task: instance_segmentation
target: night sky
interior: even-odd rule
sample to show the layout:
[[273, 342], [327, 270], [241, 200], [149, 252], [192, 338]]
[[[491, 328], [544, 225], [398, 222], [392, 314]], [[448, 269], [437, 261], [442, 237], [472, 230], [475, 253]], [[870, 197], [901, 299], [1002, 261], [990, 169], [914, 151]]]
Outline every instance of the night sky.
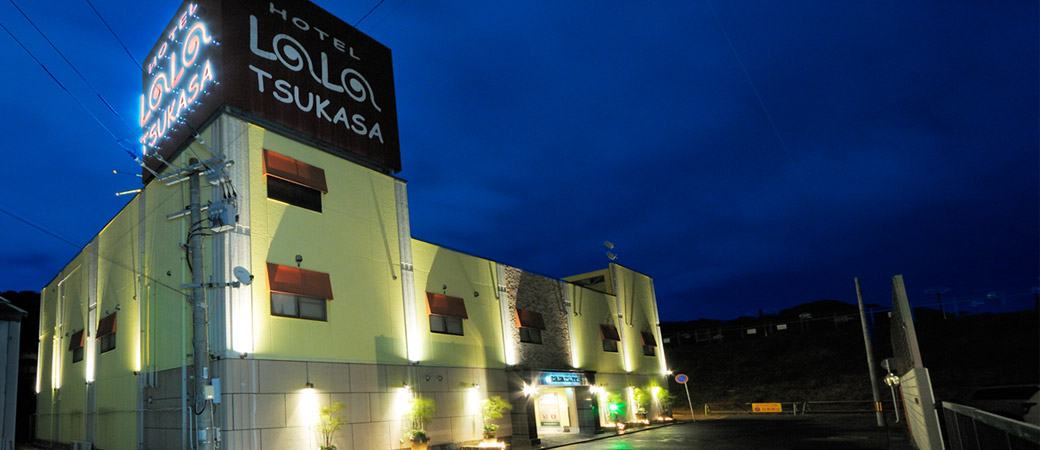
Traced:
[[[404, 180], [408, 183], [414, 237], [557, 278], [606, 267], [603, 240], [614, 242], [619, 263], [654, 277], [662, 320], [725, 319], [827, 298], [855, 303], [854, 277], [860, 277], [867, 302], [889, 304], [892, 275], [904, 274], [911, 303], [930, 302], [926, 287], [950, 287], [945, 298], [974, 299], [992, 291], [1027, 299], [1040, 274], [1040, 117], [1038, 2], [809, 1], [448, 2], [385, 0], [357, 27], [393, 50]], [[140, 187], [139, 168], [123, 150], [136, 142], [141, 75], [138, 65], [179, 7], [179, 1], [14, 1], [88, 80], [84, 82], [9, 1], [0, 3], [0, 20], [73, 95], [61, 88], [10, 35], [0, 29], [2, 177], [0, 181], [0, 290], [40, 290], [130, 199], [113, 193]], [[352, 25], [380, 1], [316, 2]], [[131, 58], [93, 10], [91, 4], [125, 44]]]

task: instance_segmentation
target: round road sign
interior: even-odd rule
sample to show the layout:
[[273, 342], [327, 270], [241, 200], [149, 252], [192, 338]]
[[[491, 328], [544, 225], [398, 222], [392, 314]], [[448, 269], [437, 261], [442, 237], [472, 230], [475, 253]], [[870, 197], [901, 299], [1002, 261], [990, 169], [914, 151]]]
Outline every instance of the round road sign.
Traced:
[[689, 379], [687, 375], [683, 374], [679, 374], [675, 376], [675, 381], [680, 384], [684, 384], [688, 382]]

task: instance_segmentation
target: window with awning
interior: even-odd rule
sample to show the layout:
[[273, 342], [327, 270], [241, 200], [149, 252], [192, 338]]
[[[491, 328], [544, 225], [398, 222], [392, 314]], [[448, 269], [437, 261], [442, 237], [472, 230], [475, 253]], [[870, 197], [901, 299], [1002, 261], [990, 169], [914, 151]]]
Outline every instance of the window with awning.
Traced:
[[271, 263], [267, 263], [269, 287], [271, 298], [271, 314], [276, 316], [298, 318], [313, 320], [327, 321], [327, 301], [333, 300], [333, 293], [329, 274], [325, 273]]
[[542, 331], [546, 329], [542, 314], [534, 311], [518, 309], [516, 311], [516, 319], [521, 343], [542, 344]]
[[462, 298], [427, 292], [427, 304], [430, 323], [430, 331], [434, 333], [456, 335], [460, 336], [464, 335], [463, 319], [468, 319], [465, 303]]

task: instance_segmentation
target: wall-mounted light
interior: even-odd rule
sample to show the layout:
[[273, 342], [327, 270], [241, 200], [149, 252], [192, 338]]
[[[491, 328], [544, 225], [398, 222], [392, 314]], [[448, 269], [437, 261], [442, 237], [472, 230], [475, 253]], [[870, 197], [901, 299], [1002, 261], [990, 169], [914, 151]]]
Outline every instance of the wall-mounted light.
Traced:
[[302, 255], [298, 254], [295, 256], [295, 260], [297, 264], [298, 268], [300, 268], [302, 263], [303, 259]]
[[411, 390], [411, 386], [407, 383], [402, 383], [402, 389], [407, 390]]
[[309, 381], [305, 383], [305, 388], [310, 389], [314, 389], [314, 384], [311, 382]]
[[537, 392], [537, 388], [534, 386], [524, 383], [522, 391], [524, 395], [529, 397], [535, 395]]

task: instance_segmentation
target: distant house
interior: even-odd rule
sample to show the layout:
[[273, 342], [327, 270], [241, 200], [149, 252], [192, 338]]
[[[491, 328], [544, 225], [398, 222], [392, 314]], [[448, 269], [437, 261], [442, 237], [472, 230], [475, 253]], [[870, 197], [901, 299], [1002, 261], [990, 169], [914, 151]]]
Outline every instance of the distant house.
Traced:
[[0, 359], [3, 363], [3, 368], [0, 372], [0, 386], [3, 390], [0, 394], [0, 404], [2, 408], [0, 412], [0, 448], [14, 448], [16, 425], [17, 393], [20, 353], [20, 343], [21, 323], [27, 312], [15, 306], [5, 298], [0, 297], [0, 341]]

